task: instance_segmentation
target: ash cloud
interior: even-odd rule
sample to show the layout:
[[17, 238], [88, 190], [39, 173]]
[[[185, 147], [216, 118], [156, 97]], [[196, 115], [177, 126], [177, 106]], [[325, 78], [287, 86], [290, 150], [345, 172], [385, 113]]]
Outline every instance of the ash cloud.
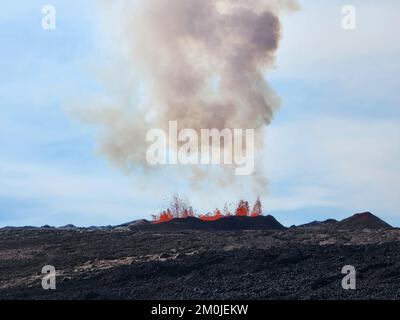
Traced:
[[[147, 146], [145, 137], [148, 130], [158, 128], [166, 130], [170, 120], [178, 121], [179, 129], [191, 128], [199, 131], [204, 128], [229, 129], [239, 128], [256, 130], [256, 142], [260, 151], [263, 146], [266, 126], [270, 124], [276, 111], [280, 109], [280, 100], [265, 79], [265, 71], [274, 66], [276, 53], [281, 36], [281, 26], [279, 18], [281, 11], [298, 10], [297, 2], [288, 0], [146, 0], [139, 3], [123, 0], [119, 1], [104, 1], [101, 6], [104, 30], [115, 37], [112, 43], [113, 57], [120, 65], [107, 73], [105, 83], [111, 94], [107, 99], [98, 99], [90, 102], [90, 107], [76, 111], [82, 119], [100, 126], [101, 131], [100, 144], [102, 153], [110, 160], [128, 172], [131, 166], [147, 167], [145, 156]], [[194, 180], [208, 175], [201, 169], [193, 170]], [[265, 181], [260, 168], [254, 178], [254, 183]], [[136, 99], [138, 86], [145, 89], [144, 99]], [[226, 182], [232, 176], [223, 169], [220, 179]], [[131, 79], [130, 74], [136, 74], [136, 83], [124, 80]], [[116, 88], [118, 83], [124, 83], [120, 88]]]

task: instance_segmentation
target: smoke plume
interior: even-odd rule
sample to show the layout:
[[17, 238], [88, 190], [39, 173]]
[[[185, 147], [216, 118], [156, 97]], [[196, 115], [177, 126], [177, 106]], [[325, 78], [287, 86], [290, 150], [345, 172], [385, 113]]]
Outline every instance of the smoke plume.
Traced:
[[[145, 153], [147, 145], [145, 139], [147, 131], [154, 128], [167, 129], [168, 121], [177, 120], [180, 128], [204, 129], [247, 128], [256, 130], [256, 141], [258, 148], [262, 148], [265, 127], [272, 122], [274, 114], [280, 107], [280, 101], [265, 79], [265, 72], [274, 65], [281, 34], [279, 16], [282, 10], [296, 10], [297, 2], [293, 0], [147, 0], [139, 2], [124, 0], [118, 2], [106, 0], [103, 4], [103, 25], [108, 33], [114, 35], [113, 49], [114, 59], [119, 60], [120, 66], [106, 74], [110, 96], [93, 102], [91, 111], [81, 112], [81, 117], [96, 124], [102, 129], [101, 150], [112, 161], [126, 170], [135, 165], [146, 167]], [[197, 169], [191, 172], [199, 177], [204, 176], [204, 171]], [[254, 181], [264, 181], [258, 169]], [[136, 78], [132, 80], [131, 74], [135, 74]]]

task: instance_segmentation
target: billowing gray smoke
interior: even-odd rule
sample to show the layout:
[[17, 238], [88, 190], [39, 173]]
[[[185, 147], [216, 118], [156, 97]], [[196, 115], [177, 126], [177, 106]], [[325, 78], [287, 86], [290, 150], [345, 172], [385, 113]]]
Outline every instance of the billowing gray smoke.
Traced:
[[180, 128], [207, 129], [239, 128], [256, 130], [256, 142], [260, 149], [263, 144], [264, 129], [271, 121], [280, 104], [279, 100], [264, 78], [266, 70], [274, 65], [275, 55], [281, 37], [281, 26], [278, 18], [281, 10], [294, 10], [298, 6], [293, 0], [154, 0], [132, 1], [118, 1], [118, 9], [115, 1], [106, 1], [104, 15], [107, 19], [107, 28], [118, 30], [115, 46], [119, 46], [124, 57], [123, 67], [113, 72], [110, 81], [115, 86], [121, 78], [121, 74], [135, 73], [140, 79], [141, 99], [131, 99], [136, 94], [135, 87], [116, 90], [114, 97], [102, 103], [97, 102], [92, 112], [84, 114], [86, 119], [101, 125], [103, 129], [101, 148], [110, 160], [126, 168], [132, 165], [145, 165], [146, 133], [149, 129], [158, 128], [166, 129], [170, 120], [177, 120]]

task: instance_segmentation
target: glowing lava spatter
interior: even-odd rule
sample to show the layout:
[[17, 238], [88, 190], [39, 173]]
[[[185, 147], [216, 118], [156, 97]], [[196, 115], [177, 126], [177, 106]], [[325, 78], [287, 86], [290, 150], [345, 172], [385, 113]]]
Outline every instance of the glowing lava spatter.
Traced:
[[[184, 202], [175, 196], [170, 208], [157, 215], [152, 216], [154, 225], [156, 224], [168, 222], [174, 219], [184, 219], [190, 217], [194, 217], [198, 218], [203, 221], [216, 221], [220, 219], [232, 216], [232, 214], [226, 205], [223, 214], [220, 209], [216, 209], [213, 213], [203, 214], [198, 215], [194, 213], [193, 209]], [[234, 216], [245, 217], [257, 217], [262, 215], [262, 207], [260, 199], [258, 199], [254, 205], [252, 210], [250, 210], [249, 202], [242, 200], [240, 201], [235, 211]]]

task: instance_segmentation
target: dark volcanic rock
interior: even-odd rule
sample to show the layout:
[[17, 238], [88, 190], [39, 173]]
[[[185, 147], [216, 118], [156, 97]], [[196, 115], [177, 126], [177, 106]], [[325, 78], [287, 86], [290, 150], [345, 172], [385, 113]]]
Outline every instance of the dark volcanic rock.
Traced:
[[171, 231], [194, 230], [207, 230], [207, 226], [204, 222], [197, 218], [191, 217], [181, 219], [174, 219], [168, 222], [156, 224], [151, 223], [143, 225], [138, 225], [130, 226], [130, 230], [145, 231]]
[[139, 219], [141, 220], [137, 220], [129, 222], [116, 226], [114, 228], [123, 227], [140, 226], [147, 225], [151, 224], [151, 222], [145, 219]]
[[334, 225], [335, 229], [350, 230], [356, 230], [369, 229], [373, 230], [382, 229], [389, 229], [393, 227], [391, 226], [376, 216], [369, 212], [364, 212], [366, 213], [361, 213], [353, 215], [353, 216], [343, 220]]
[[[0, 228], [0, 299], [400, 299], [400, 229], [389, 229], [384, 222], [370, 214], [361, 214], [339, 222], [330, 221], [313, 223], [309, 226], [286, 229], [272, 217], [247, 218], [233, 217], [207, 223], [194, 218], [176, 220], [158, 225], [147, 224], [118, 228], [85, 229], [31, 228]], [[53, 265], [57, 271], [57, 290], [43, 291], [41, 284], [42, 277], [41, 270], [44, 265]], [[340, 283], [344, 276], [341, 272], [344, 265], [353, 265], [357, 272], [357, 290], [343, 290]], [[258, 229], [261, 225], [269, 230], [251, 230], [255, 223]], [[321, 225], [330, 227], [314, 228]]]
[[67, 224], [67, 225], [59, 227], [59, 229], [71, 230], [78, 229], [75, 225], [71, 224]]
[[331, 227], [335, 225], [338, 221], [334, 219], [327, 219], [329, 220], [321, 221], [313, 221], [313, 222], [297, 226], [299, 228], [312, 228], [317, 229]]
[[[400, 230], [362, 232], [325, 230], [321, 232], [298, 228], [281, 230], [213, 232], [201, 231], [146, 232], [138, 231], [117, 232], [109, 231], [83, 231], [51, 229], [7, 230], [0, 231], [0, 298], [5, 299], [241, 299], [395, 299], [400, 297], [398, 286], [400, 279]], [[54, 265], [59, 275], [57, 279], [57, 290], [47, 292], [41, 288], [41, 268], [47, 264]], [[355, 266], [357, 273], [357, 291], [346, 291], [341, 288], [341, 267], [349, 264]], [[318, 245], [322, 242], [333, 243], [329, 245]]]
[[240, 217], [236, 216], [228, 217], [211, 222], [212, 228], [216, 230], [224, 230], [228, 231], [233, 230], [283, 230], [286, 228], [281, 224], [272, 216], [268, 215], [269, 216], [249, 217]]
[[221, 231], [250, 230], [283, 230], [286, 228], [273, 217], [271, 216], [247, 217], [231, 216], [214, 221], [203, 221], [197, 218], [192, 217], [181, 219], [174, 219], [168, 222], [157, 224], [149, 224], [135, 225], [131, 226], [131, 230], [156, 231], [166, 231], [189, 230]]

